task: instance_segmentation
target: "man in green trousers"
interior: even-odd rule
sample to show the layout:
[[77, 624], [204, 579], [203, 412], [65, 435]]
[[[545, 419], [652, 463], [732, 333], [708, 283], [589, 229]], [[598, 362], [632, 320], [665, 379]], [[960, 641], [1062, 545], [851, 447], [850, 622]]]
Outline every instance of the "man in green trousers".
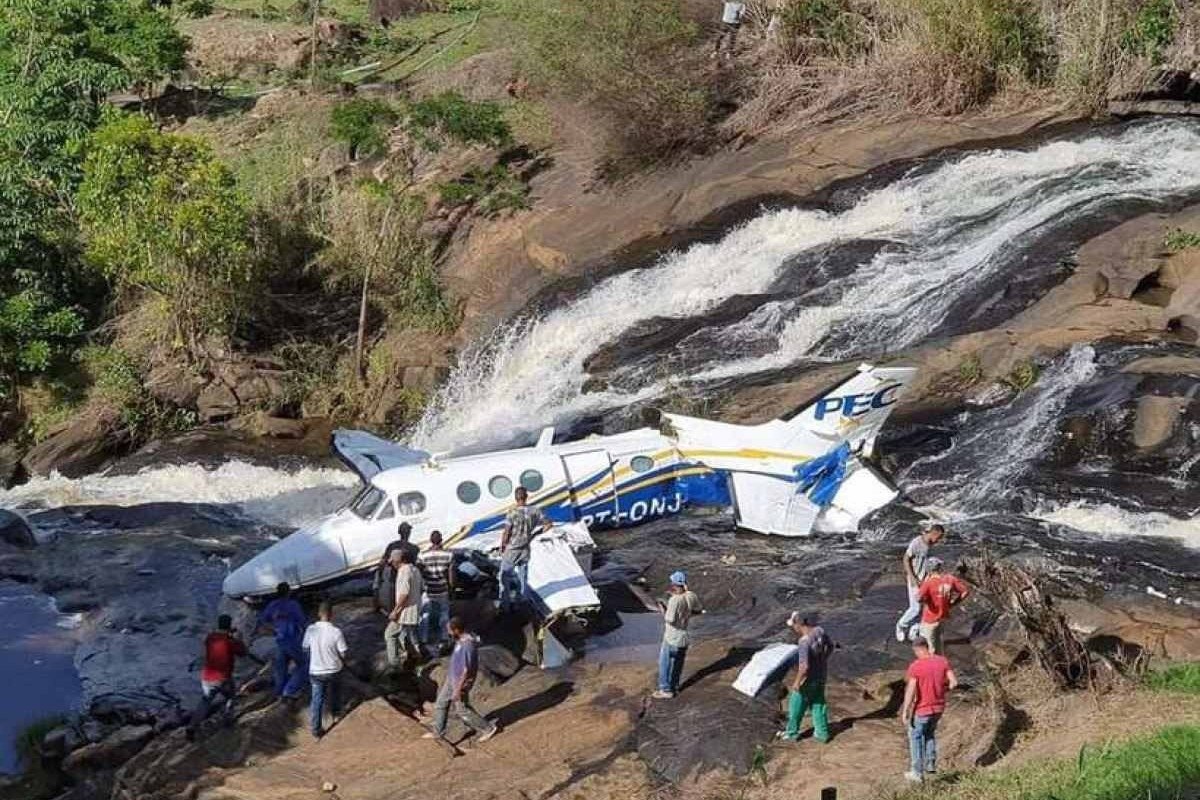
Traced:
[[786, 625], [799, 635], [798, 667], [789, 692], [788, 717], [786, 729], [777, 735], [781, 740], [794, 742], [799, 739], [801, 722], [811, 708], [815, 740], [824, 743], [829, 740], [828, 715], [825, 693], [828, 659], [836, 647], [822, 627], [815, 624], [814, 620], [793, 611]]

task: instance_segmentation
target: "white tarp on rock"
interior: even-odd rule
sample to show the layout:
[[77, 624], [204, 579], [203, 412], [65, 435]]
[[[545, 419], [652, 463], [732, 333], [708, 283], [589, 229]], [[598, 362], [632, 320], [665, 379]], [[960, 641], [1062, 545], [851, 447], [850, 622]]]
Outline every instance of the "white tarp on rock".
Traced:
[[756, 696], [766, 683], [792, 661], [796, 659], [799, 648], [797, 644], [781, 643], [773, 643], [766, 646], [752, 657], [750, 661], [741, 671], [732, 685], [738, 691], [752, 698]]

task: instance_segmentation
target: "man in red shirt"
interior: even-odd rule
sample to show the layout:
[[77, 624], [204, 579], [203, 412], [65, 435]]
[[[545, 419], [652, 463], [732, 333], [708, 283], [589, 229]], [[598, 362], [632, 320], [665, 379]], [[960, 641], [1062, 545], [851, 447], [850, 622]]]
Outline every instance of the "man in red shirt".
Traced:
[[231, 722], [237, 690], [233, 677], [237, 657], [248, 657], [257, 662], [263, 662], [250, 654], [243, 642], [232, 629], [232, 617], [223, 614], [218, 617], [217, 628], [205, 638], [201, 674], [201, 698], [189, 721], [188, 738], [192, 739], [200, 726], [210, 715], [219, 702], [223, 701], [226, 722]]
[[943, 572], [943, 563], [939, 558], [931, 557], [926, 562], [927, 576], [918, 590], [918, 599], [922, 608], [922, 614], [919, 635], [928, 642], [933, 653], [944, 655], [943, 624], [949, 617], [952, 608], [969, 596], [969, 590], [965, 583], [955, 576]]
[[905, 777], [912, 782], [922, 782], [925, 774], [935, 773], [937, 756], [936, 729], [946, 705], [946, 692], [957, 687], [957, 679], [949, 663], [943, 656], [932, 653], [928, 643], [919, 637], [913, 645], [915, 660], [908, 668], [906, 689], [902, 709], [902, 718], [909, 733], [910, 747], [910, 770]]

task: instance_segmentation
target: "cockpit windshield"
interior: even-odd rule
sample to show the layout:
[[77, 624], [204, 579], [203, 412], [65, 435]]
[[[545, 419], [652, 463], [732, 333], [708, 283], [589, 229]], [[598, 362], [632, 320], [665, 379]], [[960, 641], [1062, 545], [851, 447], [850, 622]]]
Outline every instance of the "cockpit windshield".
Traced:
[[386, 496], [384, 492], [369, 483], [360, 492], [350, 504], [349, 508], [355, 515], [364, 520], [371, 519]]

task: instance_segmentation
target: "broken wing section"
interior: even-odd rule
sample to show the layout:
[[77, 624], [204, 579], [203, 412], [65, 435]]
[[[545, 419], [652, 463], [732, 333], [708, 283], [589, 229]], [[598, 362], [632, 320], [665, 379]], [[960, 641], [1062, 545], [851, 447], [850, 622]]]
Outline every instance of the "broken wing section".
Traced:
[[366, 432], [354, 430], [336, 430], [332, 438], [332, 447], [339, 458], [365, 481], [369, 481], [374, 476], [383, 471], [398, 467], [427, 463], [431, 457], [428, 452], [409, 448]]
[[807, 535], [816, 530], [822, 532], [854, 532], [863, 518], [893, 501], [900, 492], [871, 467], [855, 459], [847, 461], [845, 476], [837, 486], [828, 505], [823, 506], [813, 500], [800, 483], [781, 477], [753, 473], [735, 472], [730, 474], [735, 514], [739, 526], [765, 534], [797, 537]]

